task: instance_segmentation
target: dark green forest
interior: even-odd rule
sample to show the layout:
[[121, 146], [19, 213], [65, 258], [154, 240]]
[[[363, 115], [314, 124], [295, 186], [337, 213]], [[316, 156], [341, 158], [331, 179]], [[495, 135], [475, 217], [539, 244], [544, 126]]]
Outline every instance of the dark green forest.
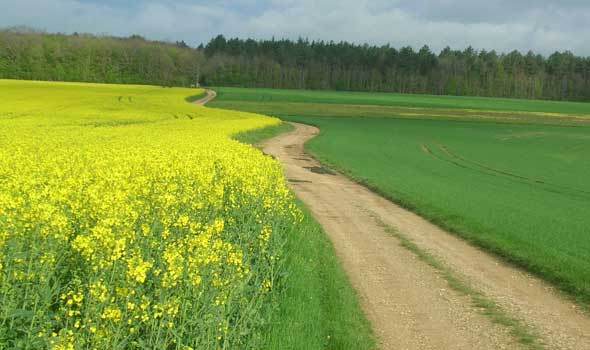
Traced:
[[367, 91], [523, 98], [590, 101], [590, 57], [579, 57], [570, 52], [555, 52], [547, 57], [531, 52], [524, 54], [518, 51], [507, 53], [472, 49], [456, 50], [446, 48], [437, 54], [426, 46], [421, 48], [361, 45], [344, 42], [297, 40], [277, 40], [227, 39], [221, 35], [194, 49], [183, 42], [164, 42], [150, 41], [136, 35], [126, 38], [80, 34], [50, 34], [22, 28], [0, 30], [0, 78], [151, 84], [170, 86], [191, 86], [198, 80], [202, 85], [221, 86]]

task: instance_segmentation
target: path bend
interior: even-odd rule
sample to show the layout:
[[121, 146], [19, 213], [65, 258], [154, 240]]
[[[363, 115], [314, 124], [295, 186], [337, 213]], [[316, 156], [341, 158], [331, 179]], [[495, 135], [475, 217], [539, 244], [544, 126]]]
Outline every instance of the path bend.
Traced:
[[193, 104], [203, 106], [212, 100], [217, 96], [217, 93], [213, 90], [209, 89], [205, 89], [206, 96], [203, 97], [197, 100], [193, 101]]

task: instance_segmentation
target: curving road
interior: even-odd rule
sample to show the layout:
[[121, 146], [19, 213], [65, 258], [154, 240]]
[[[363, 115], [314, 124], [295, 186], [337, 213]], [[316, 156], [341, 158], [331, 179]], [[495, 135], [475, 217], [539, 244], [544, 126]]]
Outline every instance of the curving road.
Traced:
[[549, 285], [516, 268], [510, 266], [369, 190], [339, 174], [325, 171], [321, 164], [306, 155], [303, 144], [318, 134], [318, 128], [293, 122], [295, 129], [266, 141], [263, 145], [264, 152], [278, 158], [284, 165], [285, 175], [297, 196], [307, 204], [330, 238], [353, 286], [359, 294], [362, 307], [373, 326], [382, 349], [513, 349], [524, 348], [510, 333], [509, 329], [494, 323], [474, 307], [471, 298], [452, 290], [439, 272], [419, 259], [411, 252], [401, 246], [399, 240], [387, 232], [384, 223], [394, 228], [412, 240], [419, 247], [437, 257], [477, 290], [498, 304], [510, 315], [520, 320], [539, 335], [540, 341], [549, 349], [590, 349], [590, 318], [585, 315], [572, 303], [554, 292]]
[[198, 100], [194, 101], [193, 100], [193, 104], [204, 106], [207, 103], [214, 99], [217, 95], [217, 94], [214, 90], [206, 89], [205, 90], [206, 96], [205, 96]]

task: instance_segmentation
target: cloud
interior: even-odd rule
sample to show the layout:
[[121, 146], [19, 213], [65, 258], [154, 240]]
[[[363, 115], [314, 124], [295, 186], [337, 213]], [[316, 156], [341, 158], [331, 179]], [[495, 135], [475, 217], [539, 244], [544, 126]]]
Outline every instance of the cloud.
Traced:
[[262, 38], [299, 38], [352, 41], [358, 43], [384, 44], [389, 43], [395, 46], [409, 45], [417, 48], [427, 43], [437, 51], [446, 46], [461, 48], [470, 46], [507, 52], [516, 49], [523, 51], [532, 50], [546, 54], [559, 50], [570, 50], [582, 55], [590, 55], [590, 48], [585, 38], [590, 37], [590, 2], [577, 0], [522, 0], [518, 1], [504, 0], [491, 1], [477, 0], [273, 0], [222, 0], [218, 1], [190, 0], [169, 1], [157, 0], [129, 0], [124, 2], [115, 0], [1, 0], [3, 10], [0, 14], [0, 26], [25, 25], [50, 31], [106, 33], [125, 36], [135, 34], [161, 40], [183, 40], [194, 45], [207, 41], [213, 36], [220, 33], [230, 36]]

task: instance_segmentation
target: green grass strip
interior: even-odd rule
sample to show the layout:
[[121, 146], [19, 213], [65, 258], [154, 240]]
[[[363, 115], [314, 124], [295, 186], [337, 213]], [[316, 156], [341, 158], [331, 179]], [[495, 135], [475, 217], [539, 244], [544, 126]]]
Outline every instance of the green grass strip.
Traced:
[[304, 212], [304, 220], [291, 235], [285, 248], [286, 255], [285, 260], [286, 273], [285, 284], [276, 302], [277, 308], [272, 318], [265, 343], [268, 349], [319, 349], [364, 350], [375, 349], [375, 342], [369, 322], [365, 318], [358, 301], [358, 296], [351, 286], [337, 258], [333, 247], [323, 230], [302, 203], [298, 203]]
[[[338, 260], [334, 249], [321, 226], [312, 216], [304, 204], [298, 201], [298, 205], [304, 213], [303, 221], [293, 229], [289, 235], [285, 248], [283, 285], [268, 309], [268, 325], [263, 342], [263, 349], [280, 350], [321, 350], [325, 349], [338, 350], [368, 350], [377, 348], [372, 330], [361, 309], [358, 298]], [[276, 126], [267, 127], [234, 135], [234, 139], [254, 145], [264, 140], [294, 129], [289, 123], [283, 123]]]
[[474, 307], [487, 317], [494, 323], [508, 328], [512, 336], [516, 338], [518, 342], [533, 350], [545, 349], [538, 336], [528, 327], [521, 321], [511, 316], [499, 305], [469, 284], [468, 282], [460, 278], [458, 274], [440, 260], [428, 252], [418, 246], [407, 236], [402, 233], [398, 230], [385, 223], [379, 218], [373, 215], [374, 218], [385, 231], [399, 240], [401, 246], [405, 248], [411, 252], [424, 262], [438, 271], [442, 277], [446, 280], [450, 288], [456, 291], [462, 295], [470, 297]]
[[233, 136], [234, 139], [243, 143], [247, 143], [256, 146], [256, 144], [262, 141], [273, 137], [282, 133], [290, 131], [295, 128], [290, 124], [285, 122], [281, 122], [280, 124], [273, 126], [266, 127], [258, 129], [247, 131], [239, 133]]

